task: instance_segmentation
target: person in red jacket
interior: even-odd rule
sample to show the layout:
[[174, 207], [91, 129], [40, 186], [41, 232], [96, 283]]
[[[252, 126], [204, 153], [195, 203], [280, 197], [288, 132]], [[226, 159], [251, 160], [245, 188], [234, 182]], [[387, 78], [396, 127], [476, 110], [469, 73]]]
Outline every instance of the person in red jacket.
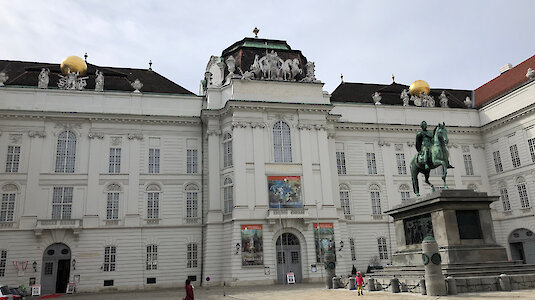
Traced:
[[184, 300], [194, 300], [194, 296], [193, 287], [191, 284], [191, 280], [189, 279], [187, 279], [185, 283], [186, 296], [185, 296]]
[[361, 276], [360, 272], [357, 272], [355, 279], [355, 284], [357, 288], [358, 296], [363, 295], [363, 291], [362, 286], [364, 282], [362, 275]]

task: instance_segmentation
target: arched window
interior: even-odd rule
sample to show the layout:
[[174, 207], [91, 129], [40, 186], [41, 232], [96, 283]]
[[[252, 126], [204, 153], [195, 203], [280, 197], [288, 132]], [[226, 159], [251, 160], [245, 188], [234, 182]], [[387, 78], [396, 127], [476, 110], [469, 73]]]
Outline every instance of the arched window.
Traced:
[[290, 128], [288, 124], [283, 121], [278, 121], [273, 127], [273, 133], [274, 155], [274, 162], [292, 162], [291, 137]]
[[115, 183], [113, 183], [107, 186], [107, 192], [106, 219], [109, 220], [116, 220], [118, 219], [119, 211], [119, 200], [120, 196], [121, 186]]
[[380, 237], [377, 239], [378, 247], [379, 259], [388, 259], [388, 252], [386, 240], [384, 237]]
[[371, 185], [369, 189], [372, 207], [372, 215], [381, 215], [382, 213], [381, 204], [380, 193], [380, 189], [378, 185], [374, 184], [372, 185]]
[[159, 214], [160, 194], [161, 190], [159, 186], [155, 184], [152, 184], [147, 187], [147, 219], [157, 219], [159, 218]]
[[400, 193], [402, 202], [409, 199], [410, 197], [410, 187], [406, 184], [401, 184], [399, 188]]
[[499, 186], [500, 197], [502, 202], [504, 212], [505, 211], [510, 211], [511, 209], [511, 207], [509, 199], [508, 192], [506, 184], [502, 182]]
[[16, 199], [16, 195], [18, 191], [18, 187], [13, 184], [7, 184], [2, 187], [2, 199], [0, 205], [0, 222], [12, 222], [14, 219], [15, 203]]
[[227, 214], [232, 213], [233, 207], [233, 182], [231, 178], [227, 177], [228, 178], [225, 178], [223, 187], [224, 193], [223, 192], [224, 200], [224, 213]]
[[146, 270], [156, 270], [157, 268], [157, 260], [158, 250], [158, 246], [154, 244], [153, 244], [145, 246], [147, 251], [146, 254]]
[[344, 215], [349, 215], [351, 214], [350, 201], [350, 191], [348, 186], [342, 183], [339, 187], [340, 199], [342, 210], [343, 208]]
[[199, 189], [196, 185], [192, 184], [188, 184], [185, 189], [186, 197], [186, 218], [188, 218], [193, 219], [198, 217], [198, 195]]
[[58, 137], [57, 145], [56, 158], [56, 165], [55, 172], [60, 173], [74, 173], [75, 162], [76, 146], [76, 136], [74, 132], [68, 130], [60, 133]]
[[232, 150], [232, 135], [228, 132], [224, 135], [223, 140], [223, 166], [226, 167], [230, 167], [233, 165]]
[[529, 208], [530, 206], [528, 194], [524, 178], [523, 177], [519, 177], [516, 181], [517, 188], [522, 208]]

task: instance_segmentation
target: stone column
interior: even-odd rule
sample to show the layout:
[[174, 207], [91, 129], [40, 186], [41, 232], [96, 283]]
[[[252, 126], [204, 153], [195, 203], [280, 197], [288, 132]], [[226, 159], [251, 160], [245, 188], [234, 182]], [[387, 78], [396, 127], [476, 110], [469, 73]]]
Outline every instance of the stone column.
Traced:
[[[22, 216], [20, 222], [20, 228], [34, 228], [37, 218], [51, 218], [48, 216], [40, 215], [40, 211], [44, 208], [46, 212], [46, 206], [42, 207], [34, 204], [41, 203], [48, 206], [48, 194], [43, 194], [39, 184], [39, 180], [41, 161], [43, 154], [51, 156], [47, 159], [53, 159], [55, 154], [55, 147], [54, 152], [50, 153], [43, 150], [43, 140], [46, 136], [45, 131], [31, 131], [27, 134], [30, 138], [29, 144], [27, 173], [26, 190]], [[37, 198], [41, 201], [36, 201]]]
[[85, 210], [83, 216], [83, 223], [84, 227], [98, 227], [99, 217], [98, 215], [99, 211], [99, 205], [103, 196], [101, 187], [99, 189], [99, 176], [102, 158], [104, 153], [101, 148], [104, 134], [91, 132], [88, 134], [89, 142], [88, 178], [87, 195], [85, 201]]
[[441, 267], [441, 257], [439, 251], [438, 245], [433, 237], [427, 236], [422, 243], [422, 255], [425, 271], [425, 284], [427, 295], [434, 296], [443, 296], [447, 295], [444, 275], [443, 275]]
[[[221, 131], [218, 129], [207, 129], [208, 148], [207, 146], [208, 155], [207, 153], [208, 161], [208, 222], [215, 221], [211, 219], [211, 211], [217, 211], [217, 215], [221, 215], [222, 206], [221, 203], [222, 200], [220, 196], [220, 139]], [[233, 146], [235, 145], [235, 141], [233, 139]]]
[[247, 189], [246, 166], [246, 150], [243, 144], [247, 142], [245, 132], [247, 128], [247, 124], [240, 122], [233, 122], [232, 126], [233, 128], [233, 142], [235, 146], [233, 150], [234, 178], [234, 204], [236, 208], [247, 207]]
[[322, 195], [323, 199], [322, 204], [330, 206], [334, 205], [332, 194], [332, 182], [330, 178], [331, 167], [330, 165], [329, 154], [330, 156], [327, 137], [327, 132], [323, 126], [319, 126], [317, 129], [318, 145], [318, 149], [320, 164], [321, 180], [322, 188]]
[[138, 210], [139, 188], [141, 166], [140, 165], [140, 144], [143, 139], [143, 134], [128, 134], [129, 154], [129, 159], [128, 194], [125, 203], [125, 226], [140, 226], [140, 213]]
[[314, 181], [312, 167], [312, 160], [311, 153], [309, 149], [311, 145], [310, 132], [310, 128], [303, 126], [298, 126], [299, 130], [302, 147], [301, 146], [302, 169], [303, 172], [302, 177], [302, 181], [304, 201], [303, 203], [305, 207], [308, 205], [312, 206], [316, 205], [315, 201], [314, 190]]
[[255, 180], [255, 207], [261, 206], [268, 207], [267, 180], [265, 169], [265, 164], [264, 137], [265, 123], [255, 123], [251, 125], [253, 133], [254, 164]]

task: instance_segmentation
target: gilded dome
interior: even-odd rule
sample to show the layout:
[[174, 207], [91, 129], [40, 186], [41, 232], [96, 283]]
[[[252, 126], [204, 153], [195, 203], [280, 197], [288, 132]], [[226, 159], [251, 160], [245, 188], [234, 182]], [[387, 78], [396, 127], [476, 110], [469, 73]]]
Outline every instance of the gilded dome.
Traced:
[[429, 85], [426, 81], [422, 80], [416, 80], [410, 85], [409, 89], [409, 93], [412, 95], [418, 96], [423, 93], [425, 94], [429, 94], [430, 90], [430, 86]]
[[85, 75], [87, 71], [87, 65], [83, 59], [77, 56], [68, 56], [68, 57], [64, 59], [61, 63], [60, 67], [63, 74], [67, 74], [68, 70], [75, 73], [79, 71], [79, 75]]

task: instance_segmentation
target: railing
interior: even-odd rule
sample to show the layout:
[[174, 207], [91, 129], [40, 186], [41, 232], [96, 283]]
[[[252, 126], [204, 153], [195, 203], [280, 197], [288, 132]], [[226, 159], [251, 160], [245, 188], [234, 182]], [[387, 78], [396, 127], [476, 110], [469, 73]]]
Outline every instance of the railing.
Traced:
[[352, 216], [350, 215], [344, 215], [345, 219], [348, 220], [352, 220]]
[[196, 217], [192, 218], [194, 217], [190, 217], [185, 219], [187, 225], [188, 224], [198, 224], [200, 219], [201, 218]]
[[0, 222], [0, 228], [9, 228], [14, 227], [14, 222], [8, 221], [6, 222]]
[[154, 225], [159, 224], [160, 219], [146, 219], [146, 224], [149, 225]]
[[115, 225], [119, 225], [119, 220], [117, 219], [107, 219], [109, 220], [105, 220], [105, 224], [108, 225], [112, 226]]
[[296, 218], [307, 218], [308, 216], [307, 210], [304, 209], [306, 208], [280, 208], [282, 209], [274, 208], [270, 208], [269, 211], [268, 218], [274, 219], [277, 218], [287, 219]]
[[372, 215], [372, 219], [375, 220], [383, 220], [384, 215], [379, 215], [375, 214], [377, 215]]
[[80, 219], [43, 219], [41, 220], [37, 220], [36, 229], [73, 229], [82, 227], [82, 220]]

